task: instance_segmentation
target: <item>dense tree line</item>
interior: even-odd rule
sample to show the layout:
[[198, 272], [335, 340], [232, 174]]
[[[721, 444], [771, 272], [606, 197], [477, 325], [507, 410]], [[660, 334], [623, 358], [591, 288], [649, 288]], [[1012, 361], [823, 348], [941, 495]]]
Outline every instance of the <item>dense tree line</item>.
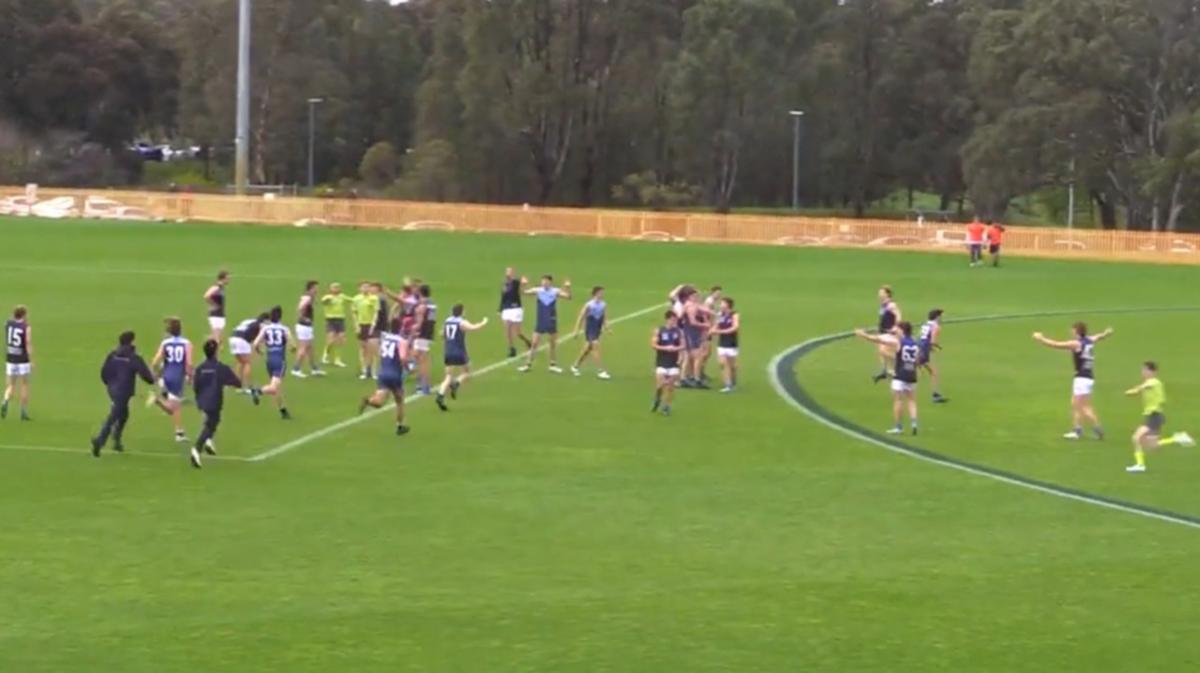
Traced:
[[[1170, 229], [1200, 225], [1200, 0], [446, 0], [417, 0], [396, 6], [377, 0], [254, 0], [252, 175], [259, 182], [302, 182], [306, 165], [307, 99], [319, 96], [318, 177], [404, 198], [597, 205], [783, 206], [791, 202], [793, 109], [803, 109], [800, 196], [804, 205], [864, 212], [871, 203], [895, 191], [936, 194], [944, 211], [970, 203], [985, 216], [1003, 217], [1015, 197], [1072, 184], [1105, 226]], [[135, 137], [174, 139], [200, 145], [218, 162], [228, 161], [233, 129], [236, 0], [1, 0], [0, 55], [0, 172], [54, 145], [111, 156]]]

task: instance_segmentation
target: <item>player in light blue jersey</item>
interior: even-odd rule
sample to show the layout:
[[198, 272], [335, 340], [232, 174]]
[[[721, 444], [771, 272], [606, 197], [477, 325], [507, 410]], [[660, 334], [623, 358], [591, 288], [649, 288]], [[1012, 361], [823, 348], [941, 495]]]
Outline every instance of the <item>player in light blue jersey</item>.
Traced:
[[442, 328], [445, 346], [444, 360], [445, 370], [445, 377], [439, 388], [435, 399], [438, 406], [442, 411], [449, 411], [444, 397], [448, 391], [453, 399], [457, 399], [458, 391], [470, 375], [469, 357], [466, 344], [466, 333], [480, 329], [487, 325], [488, 321], [486, 317], [479, 323], [471, 323], [464, 316], [464, 307], [461, 303], [453, 306], [451, 316], [447, 318]]
[[576, 376], [581, 376], [580, 367], [590, 353], [598, 371], [597, 377], [606, 381], [611, 377], [603, 365], [601, 357], [601, 338], [608, 329], [607, 320], [607, 305], [604, 299], [604, 287], [597, 286], [592, 289], [591, 299], [584, 305], [579, 314], [575, 327], [575, 332], [584, 334], [585, 342], [580, 354], [571, 369], [572, 373]]
[[181, 410], [185, 387], [192, 375], [193, 361], [193, 350], [191, 342], [182, 336], [181, 319], [169, 317], [166, 321], [166, 335], [151, 363], [151, 369], [156, 373], [160, 390], [151, 392], [146, 406], [157, 405], [173, 419], [176, 442], [188, 442], [183, 426]]
[[291, 333], [287, 326], [282, 324], [282, 307], [277, 305], [269, 311], [269, 323], [262, 328], [253, 345], [256, 352], [262, 353], [265, 347], [265, 359], [269, 382], [265, 387], [252, 389], [253, 400], [257, 405], [262, 394], [274, 397], [282, 420], [289, 420], [291, 416], [286, 406], [283, 388], [283, 382], [287, 369], [287, 354], [290, 347], [294, 353], [295, 347], [291, 342]]
[[399, 315], [389, 319], [386, 325], [387, 329], [380, 334], [380, 360], [376, 389], [373, 394], [362, 399], [359, 408], [359, 414], [363, 413], [367, 407], [382, 408], [390, 395], [393, 400], [396, 408], [396, 435], [406, 435], [411, 429], [404, 424], [405, 413], [404, 382], [407, 372], [409, 344], [403, 333], [403, 320]]
[[538, 287], [525, 290], [525, 295], [536, 295], [536, 325], [534, 334], [525, 364], [520, 367], [518, 371], [527, 372], [531, 370], [534, 358], [539, 346], [544, 340], [548, 344], [550, 365], [548, 370], [554, 373], [562, 373], [562, 368], [558, 366], [556, 357], [558, 336], [557, 321], [557, 299], [572, 299], [571, 281], [566, 279], [561, 289], [553, 285], [553, 277], [548, 274], [543, 276]]

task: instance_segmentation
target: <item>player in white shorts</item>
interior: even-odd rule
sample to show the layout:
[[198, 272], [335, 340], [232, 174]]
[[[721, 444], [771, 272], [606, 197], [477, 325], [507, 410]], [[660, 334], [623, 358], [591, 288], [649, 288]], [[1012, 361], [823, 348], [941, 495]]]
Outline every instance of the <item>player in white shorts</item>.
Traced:
[[33, 364], [33, 351], [26, 307], [18, 304], [14, 309], [12, 319], [7, 321], [5, 332], [6, 367], [6, 386], [4, 391], [3, 402], [0, 406], [0, 418], [6, 418], [14, 391], [18, 394], [20, 403], [20, 418], [24, 421], [30, 420], [28, 409], [30, 393], [30, 377]]
[[899, 321], [891, 331], [880, 334], [870, 334], [860, 329], [855, 331], [856, 336], [877, 345], [881, 356], [889, 358], [894, 362], [894, 369], [891, 376], [893, 427], [888, 430], [888, 434], [903, 434], [902, 416], [907, 406], [912, 435], [918, 435], [918, 408], [916, 392], [921, 355], [921, 345], [912, 336], [912, 324], [907, 321]]
[[305, 286], [305, 290], [299, 300], [297, 310], [297, 323], [295, 327], [295, 331], [297, 342], [297, 355], [292, 371], [293, 376], [300, 378], [307, 378], [302, 369], [303, 362], [307, 361], [312, 376], [324, 376], [324, 372], [316, 362], [313, 344], [314, 336], [314, 314], [316, 295], [320, 284], [315, 280], [308, 280]]
[[1113, 329], [1109, 328], [1094, 336], [1089, 337], [1086, 323], [1076, 322], [1073, 326], [1073, 338], [1062, 341], [1048, 339], [1041, 332], [1033, 333], [1034, 340], [1050, 348], [1070, 351], [1072, 355], [1074, 374], [1072, 385], [1072, 413], [1073, 429], [1064, 435], [1064, 439], [1077, 440], [1083, 438], [1083, 419], [1088, 420], [1097, 439], [1103, 439], [1104, 433], [1099, 419], [1093, 407], [1092, 396], [1094, 385], [1094, 345], [1112, 335]]
[[236, 326], [229, 340], [230, 351], [236, 361], [234, 368], [235, 372], [243, 386], [242, 392], [248, 395], [253, 387], [251, 382], [253, 351], [253, 343], [257, 338], [263, 326], [269, 319], [269, 314], [265, 312], [259, 314], [256, 318], [248, 319], [241, 322]]
[[665, 324], [652, 330], [650, 344], [655, 353], [655, 399], [650, 412], [654, 413], [660, 410], [664, 416], [670, 416], [675, 386], [681, 372], [679, 359], [685, 348], [683, 333], [679, 326], [679, 320], [674, 311], [669, 310], [664, 314]]
[[717, 352], [724, 376], [724, 385], [720, 392], [725, 393], [732, 392], [736, 386], [737, 366], [739, 347], [740, 316], [734, 309], [735, 302], [732, 298], [724, 297], [719, 302], [720, 306], [715, 325], [710, 329], [710, 334], [717, 337]]
[[529, 281], [526, 276], [517, 276], [514, 267], [507, 267], [505, 273], [505, 277], [502, 287], [500, 303], [500, 316], [505, 327], [505, 331], [508, 347], [508, 354], [510, 358], [517, 356], [516, 339], [522, 341], [527, 349], [531, 346], [531, 340], [522, 333], [524, 314], [522, 303], [522, 293]]
[[225, 289], [229, 281], [229, 271], [221, 270], [217, 275], [216, 282], [206, 290], [204, 297], [208, 310], [208, 320], [210, 328], [210, 338], [220, 343], [223, 339], [224, 330], [226, 326], [226, 300]]

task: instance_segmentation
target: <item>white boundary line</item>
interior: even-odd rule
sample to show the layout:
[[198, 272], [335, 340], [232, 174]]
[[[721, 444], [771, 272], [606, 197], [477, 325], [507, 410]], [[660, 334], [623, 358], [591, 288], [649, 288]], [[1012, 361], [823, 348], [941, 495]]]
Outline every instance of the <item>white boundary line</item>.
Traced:
[[[85, 455], [90, 454], [91, 447], [75, 448], [48, 446], [22, 445], [0, 445], [0, 450], [9, 451], [41, 452]], [[178, 453], [158, 451], [127, 451], [120, 453], [109, 451], [115, 455], [124, 456], [143, 456], [182, 459], [186, 459], [188, 454], [185, 450]], [[216, 456], [205, 456], [205, 460], [217, 460], [241, 462], [247, 462], [249, 457], [218, 455]]]
[[[32, 265], [0, 261], [0, 271], [7, 270], [26, 272], [52, 272], [124, 275], [146, 275], [185, 278], [210, 278], [214, 277], [214, 272], [198, 270], [194, 271], [161, 269], [117, 268], [91, 267], [63, 265]], [[232, 272], [235, 278], [244, 278], [266, 280], [294, 280], [294, 275], [250, 273]]]
[[1109, 500], [1052, 488], [1027, 481], [1011, 478], [994, 472], [981, 470], [962, 463], [939, 460], [919, 453], [908, 451], [881, 441], [876, 438], [836, 424], [810, 410], [791, 397], [783, 386], [777, 374], [778, 364], [791, 353], [819, 341], [841, 336], [848, 333], [838, 333], [815, 338], [787, 349], [775, 356], [768, 365], [767, 372], [769, 381], [776, 392], [783, 400], [813, 420], [828, 428], [894, 453], [926, 462], [1049, 495], [1169, 523], [1200, 529], [1200, 523], [1128, 506]]
[[[392, 408], [392, 404], [381, 408], [375, 409], [363, 414], [348, 418], [254, 455], [246, 459], [251, 462], [262, 462], [296, 449], [311, 442], [367, 420]], [[608, 322], [609, 325], [619, 324], [648, 314], [657, 310], [664, 311], [668, 308], [666, 302], [660, 302], [631, 313], [620, 316]], [[471, 377], [474, 378], [504, 367], [521, 360], [526, 356], [520, 355], [513, 358], [508, 358], [491, 364], [472, 372]], [[579, 336], [580, 332], [575, 331], [560, 337], [558, 344], [570, 341]], [[425, 396], [413, 394], [405, 398], [405, 404], [410, 404]]]

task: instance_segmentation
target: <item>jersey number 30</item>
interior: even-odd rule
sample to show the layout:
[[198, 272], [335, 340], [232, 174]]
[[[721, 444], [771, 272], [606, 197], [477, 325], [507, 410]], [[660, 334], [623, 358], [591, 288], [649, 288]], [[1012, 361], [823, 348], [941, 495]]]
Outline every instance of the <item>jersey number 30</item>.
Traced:
[[165, 346], [165, 357], [167, 362], [174, 364], [183, 363], [185, 358], [185, 347], [181, 345]]

